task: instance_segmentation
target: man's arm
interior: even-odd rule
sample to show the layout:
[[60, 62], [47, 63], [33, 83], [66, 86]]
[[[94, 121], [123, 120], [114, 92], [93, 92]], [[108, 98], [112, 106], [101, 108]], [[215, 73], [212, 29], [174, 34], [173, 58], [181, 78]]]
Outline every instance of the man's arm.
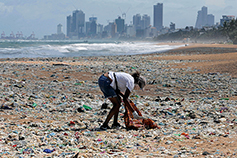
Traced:
[[129, 101], [128, 98], [131, 93], [129, 89], [127, 88], [124, 95], [122, 95], [125, 106], [127, 106], [132, 113], [135, 111], [131, 106]]

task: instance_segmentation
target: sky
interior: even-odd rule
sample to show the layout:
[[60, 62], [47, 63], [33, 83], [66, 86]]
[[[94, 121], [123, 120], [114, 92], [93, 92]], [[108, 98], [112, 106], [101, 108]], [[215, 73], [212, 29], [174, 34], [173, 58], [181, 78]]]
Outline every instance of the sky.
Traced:
[[34, 31], [36, 38], [43, 38], [44, 35], [50, 35], [57, 32], [57, 24], [62, 24], [64, 34], [66, 31], [66, 17], [73, 14], [72, 13], [75, 9], [81, 10], [85, 13], [86, 21], [93, 16], [98, 18], [97, 22], [105, 26], [110, 22], [114, 21], [118, 16], [122, 16], [122, 13], [126, 13], [125, 23], [130, 25], [133, 15], [139, 14], [143, 15], [146, 14], [151, 17], [151, 25], [153, 25], [153, 6], [159, 3], [163, 3], [163, 26], [169, 26], [170, 22], [174, 22], [176, 24], [176, 28], [183, 28], [187, 26], [195, 26], [198, 11], [204, 6], [208, 7], [208, 14], [213, 14], [215, 17], [215, 23], [220, 21], [223, 15], [232, 15], [237, 16], [236, 6], [237, 8], [237, 0], [145, 0], [74, 0], [0, 0], [0, 33], [5, 32], [6, 36], [9, 36], [11, 32], [15, 33], [22, 31], [24, 37], [29, 36]]

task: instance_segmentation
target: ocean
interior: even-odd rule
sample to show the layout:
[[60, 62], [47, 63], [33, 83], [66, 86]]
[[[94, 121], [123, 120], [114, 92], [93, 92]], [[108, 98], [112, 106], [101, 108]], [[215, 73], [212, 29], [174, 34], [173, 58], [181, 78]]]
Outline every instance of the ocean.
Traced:
[[183, 46], [184, 45], [177, 45], [173, 46], [167, 45], [157, 45], [157, 42], [128, 42], [106, 41], [54, 41], [47, 41], [43, 40], [27, 41], [28, 40], [14, 41], [0, 40], [0, 58], [35, 58], [39, 57], [43, 58], [52, 57], [69, 57], [92, 56], [105, 56], [128, 55], [135, 55], [140, 54], [157, 53], [162, 52]]

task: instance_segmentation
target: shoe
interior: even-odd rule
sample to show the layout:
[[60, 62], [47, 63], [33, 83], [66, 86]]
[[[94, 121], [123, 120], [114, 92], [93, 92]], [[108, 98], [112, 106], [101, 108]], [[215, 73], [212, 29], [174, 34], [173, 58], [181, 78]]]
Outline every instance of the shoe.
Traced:
[[112, 129], [107, 125], [102, 124], [104, 125], [100, 126], [100, 129], [103, 130]]
[[119, 128], [121, 128], [121, 125], [118, 123], [114, 124], [112, 124], [112, 129]]
[[136, 111], [135, 111], [131, 114], [133, 114], [133, 118], [136, 119], [145, 119], [145, 117], [141, 116], [138, 115]]

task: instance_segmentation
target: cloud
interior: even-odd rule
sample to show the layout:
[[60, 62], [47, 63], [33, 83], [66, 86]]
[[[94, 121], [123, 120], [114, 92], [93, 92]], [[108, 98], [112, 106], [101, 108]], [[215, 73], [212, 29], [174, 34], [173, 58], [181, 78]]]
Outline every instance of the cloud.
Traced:
[[0, 2], [0, 14], [7, 14], [13, 11], [13, 7], [11, 6], [7, 6], [3, 3]]
[[205, 0], [205, 4], [208, 6], [212, 6], [225, 7], [226, 5], [225, 0]]
[[42, 19], [46, 18], [46, 19], [50, 17], [51, 14], [49, 14], [51, 9], [52, 12], [53, 8], [51, 4], [49, 6], [47, 3], [43, 3], [45, 4], [39, 2], [38, 0], [37, 2], [34, 3], [36, 4], [27, 3], [19, 5], [15, 7], [16, 11], [25, 19], [31, 20], [38, 19]]
[[57, 1], [57, 2], [54, 0], [36, 0], [32, 1], [26, 0], [23, 1], [23, 0], [14, 5], [14, 11], [15, 11], [17, 16], [29, 21], [30, 20], [34, 20], [38, 19], [39, 20], [60, 19], [64, 20], [66, 16], [69, 12], [70, 8], [72, 8], [71, 10], [73, 9], [73, 5], [68, 2], [67, 4], [66, 1]]

